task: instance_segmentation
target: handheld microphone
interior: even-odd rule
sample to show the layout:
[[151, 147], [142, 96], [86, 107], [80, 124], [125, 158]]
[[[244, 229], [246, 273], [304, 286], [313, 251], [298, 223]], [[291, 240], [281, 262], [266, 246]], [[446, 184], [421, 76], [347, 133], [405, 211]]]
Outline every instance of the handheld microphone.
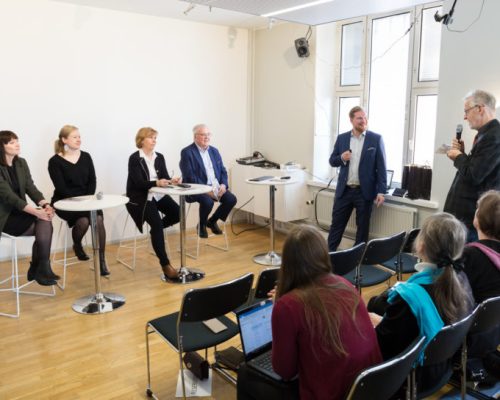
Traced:
[[462, 124], [458, 124], [456, 128], [456, 138], [459, 142], [461, 139], [462, 132], [463, 130], [463, 126]]

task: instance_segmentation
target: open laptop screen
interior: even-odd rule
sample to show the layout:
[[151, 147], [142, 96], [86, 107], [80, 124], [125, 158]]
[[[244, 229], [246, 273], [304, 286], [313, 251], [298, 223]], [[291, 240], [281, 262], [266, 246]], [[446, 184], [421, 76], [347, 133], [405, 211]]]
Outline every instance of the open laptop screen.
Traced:
[[244, 355], [247, 361], [257, 355], [271, 348], [272, 340], [271, 318], [273, 305], [273, 301], [264, 301], [244, 310], [240, 311], [237, 315]]

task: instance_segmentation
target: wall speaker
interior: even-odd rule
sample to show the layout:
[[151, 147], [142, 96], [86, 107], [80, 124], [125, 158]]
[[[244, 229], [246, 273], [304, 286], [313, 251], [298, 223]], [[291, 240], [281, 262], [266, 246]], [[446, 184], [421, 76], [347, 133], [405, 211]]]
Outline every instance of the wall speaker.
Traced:
[[309, 45], [307, 39], [303, 37], [304, 38], [299, 38], [295, 40], [295, 46], [298, 56], [303, 58], [304, 57], [308, 57], [310, 54], [309, 49]]

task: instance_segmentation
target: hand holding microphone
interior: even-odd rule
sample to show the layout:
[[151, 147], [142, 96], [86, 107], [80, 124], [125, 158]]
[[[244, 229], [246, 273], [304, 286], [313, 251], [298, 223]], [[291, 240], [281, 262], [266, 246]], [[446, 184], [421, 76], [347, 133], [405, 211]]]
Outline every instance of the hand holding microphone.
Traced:
[[341, 154], [341, 160], [346, 163], [351, 160], [352, 150], [350, 149]]
[[452, 147], [447, 153], [448, 158], [449, 158], [454, 161], [460, 154], [464, 153], [464, 143], [461, 139], [463, 128], [462, 124], [458, 124], [456, 128], [456, 137], [452, 139]]
[[463, 129], [463, 125], [462, 124], [458, 124], [456, 128], [456, 136], [452, 141], [452, 148], [464, 153], [464, 143], [462, 139], [461, 138]]

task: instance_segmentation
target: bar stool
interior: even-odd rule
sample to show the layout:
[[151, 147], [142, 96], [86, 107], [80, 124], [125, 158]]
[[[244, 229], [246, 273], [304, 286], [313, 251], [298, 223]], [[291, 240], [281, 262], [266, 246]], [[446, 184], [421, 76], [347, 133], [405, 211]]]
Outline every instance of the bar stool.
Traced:
[[[216, 235], [212, 233], [208, 235], [208, 238], [200, 238], [197, 229], [195, 233], [196, 235], [196, 251], [195, 255], [188, 252], [186, 252], [186, 255], [193, 259], [197, 259], [199, 257], [201, 241], [205, 241], [204, 245], [218, 249], [226, 252], [229, 251], [229, 245], [226, 228], [226, 221], [222, 221], [222, 235]], [[219, 245], [212, 243], [207, 242], [212, 238], [221, 236], [220, 237], [224, 239], [224, 245]], [[190, 212], [191, 207], [194, 203], [189, 203], [187, 213], [188, 217]]]
[[[151, 242], [147, 233], [141, 235], [134, 222], [134, 232], [133, 241], [131, 244], [129, 239], [125, 240], [121, 239], [117, 250], [116, 261], [132, 271], [134, 271], [136, 264], [137, 250], [148, 246], [150, 254], [155, 255], [151, 245]], [[122, 249], [128, 249], [132, 251], [132, 260], [129, 262], [120, 254]], [[133, 222], [129, 214], [127, 213], [121, 237], [123, 238], [129, 224], [129, 220]], [[168, 228], [164, 228], [165, 245], [168, 254], [170, 254], [170, 248], [168, 238]], [[149, 230], [149, 225], [145, 222], [143, 226], [143, 232]]]
[[[68, 237], [71, 229], [66, 221], [61, 219], [58, 231], [56, 243], [59, 243], [59, 241], [63, 227], [65, 227], [64, 240], [64, 253], [62, 258], [57, 258], [55, 252], [53, 253], [52, 260], [53, 265], [63, 265], [62, 283], [58, 282], [57, 285], [61, 290], [65, 290], [66, 281], [66, 277], [67, 267], [84, 261], [80, 260], [75, 256], [67, 257], [68, 247]], [[94, 255], [90, 254], [88, 261], [92, 261]]]
[[13, 318], [18, 318], [20, 315], [20, 294], [25, 294], [43, 296], [55, 296], [55, 290], [54, 286], [51, 286], [51, 292], [46, 292], [28, 291], [22, 289], [37, 281], [29, 281], [23, 284], [19, 285], [18, 255], [17, 243], [21, 240], [30, 240], [34, 239], [34, 236], [13, 236], [3, 232], [2, 231], [1, 236], [2, 239], [11, 241], [11, 273], [9, 277], [1, 281], [0, 280], [0, 285], [10, 282], [10, 287], [1, 289], [0, 292], [12, 292], [15, 294], [16, 304], [16, 314], [0, 312], [0, 316], [5, 316]]

